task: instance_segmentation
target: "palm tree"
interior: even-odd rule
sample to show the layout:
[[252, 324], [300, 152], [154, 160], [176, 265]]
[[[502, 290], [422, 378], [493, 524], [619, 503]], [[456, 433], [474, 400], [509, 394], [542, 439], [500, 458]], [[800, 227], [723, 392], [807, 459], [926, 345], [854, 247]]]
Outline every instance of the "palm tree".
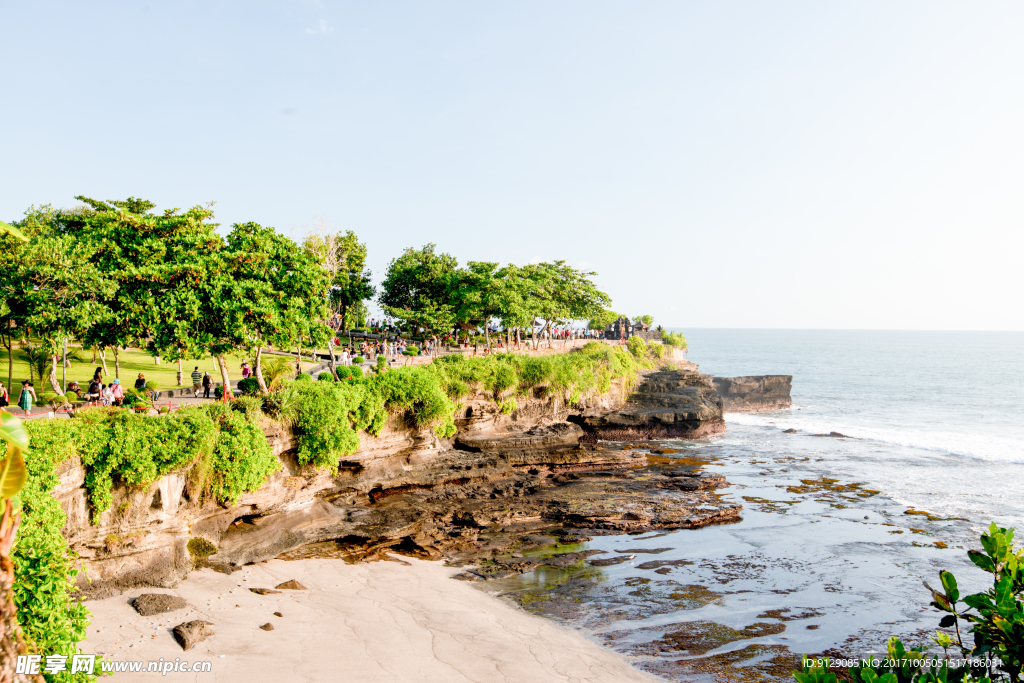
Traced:
[[268, 389], [272, 391], [278, 388], [288, 377], [291, 372], [291, 359], [287, 356], [275, 356], [271, 357], [263, 356], [261, 365], [262, 373]]

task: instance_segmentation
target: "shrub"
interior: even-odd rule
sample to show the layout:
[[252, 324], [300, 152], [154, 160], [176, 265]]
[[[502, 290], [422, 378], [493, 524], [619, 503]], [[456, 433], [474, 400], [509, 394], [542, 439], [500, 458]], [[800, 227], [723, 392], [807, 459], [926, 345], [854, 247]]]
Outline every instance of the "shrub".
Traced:
[[[34, 645], [33, 650], [38, 653], [71, 655], [79, 653], [77, 643], [85, 638], [89, 612], [83, 603], [71, 598], [74, 579], [79, 570], [61, 532], [67, 518], [59, 502], [51, 494], [59, 482], [56, 466], [75, 455], [74, 435], [76, 430], [75, 419], [67, 420], [36, 420], [25, 424], [30, 436], [29, 447], [24, 454], [29, 476], [20, 494], [22, 521], [11, 554], [15, 568], [16, 579], [13, 588], [13, 597], [26, 638]], [[69, 681], [72, 677], [65, 672], [52, 680]]]
[[384, 369], [388, 364], [386, 357], [383, 355], [378, 355], [376, 361], [376, 369], [379, 371]]
[[632, 336], [627, 340], [626, 347], [633, 356], [638, 359], [642, 359], [646, 357], [648, 351], [646, 342], [641, 338], [637, 336]]
[[330, 372], [320, 372], [317, 377], [318, 381], [335, 381], [334, 375]]
[[353, 365], [348, 367], [349, 377], [353, 379], [358, 379], [363, 377], [363, 371], [361, 367]]
[[665, 348], [663, 344], [651, 343], [647, 345], [648, 352], [652, 358], [661, 359], [665, 356]]
[[298, 392], [297, 413], [293, 423], [296, 434], [298, 462], [302, 465], [311, 464], [318, 467], [336, 467], [341, 456], [359, 450], [359, 440], [353, 422], [362, 402], [364, 392], [362, 386], [345, 383], [300, 383], [296, 382], [294, 386]]
[[365, 361], [364, 357], [362, 356], [356, 356], [352, 358], [352, 363], [356, 365], [360, 365], [364, 363]]
[[687, 349], [688, 347], [686, 338], [680, 333], [664, 332], [662, 336], [662, 343], [666, 346], [681, 349]]
[[147, 391], [159, 391], [160, 387], [159, 383], [152, 380], [146, 382], [145, 387]]
[[260, 392], [258, 380], [254, 377], [240, 379], [237, 385], [238, 392], [242, 395], [251, 396], [258, 395]]
[[311, 375], [305, 373], [301, 373], [295, 377], [294, 382], [309, 382], [313, 381]]
[[214, 389], [214, 395], [217, 400], [222, 399], [224, 395], [224, 390], [223, 386], [216, 386]]
[[414, 345], [407, 345], [403, 352], [403, 355], [412, 356], [416, 356], [420, 354], [418, 347]]

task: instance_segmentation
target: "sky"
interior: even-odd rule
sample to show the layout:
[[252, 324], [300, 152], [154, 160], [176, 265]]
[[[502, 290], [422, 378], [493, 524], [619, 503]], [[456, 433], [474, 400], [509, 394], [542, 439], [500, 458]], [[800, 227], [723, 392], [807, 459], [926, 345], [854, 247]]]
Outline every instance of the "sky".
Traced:
[[668, 327], [1024, 330], [1024, 230], [1024, 2], [791, 2], [713, 1], [317, 2], [68, 2], [0, 0], [0, 220], [16, 221], [30, 205], [75, 206], [77, 194], [99, 199], [148, 198], [162, 209], [212, 202], [221, 225], [254, 220], [300, 240], [317, 222], [357, 233], [366, 244], [376, 281], [403, 248], [432, 243], [459, 259], [521, 263], [558, 259], [592, 271], [620, 314], [649, 314]]

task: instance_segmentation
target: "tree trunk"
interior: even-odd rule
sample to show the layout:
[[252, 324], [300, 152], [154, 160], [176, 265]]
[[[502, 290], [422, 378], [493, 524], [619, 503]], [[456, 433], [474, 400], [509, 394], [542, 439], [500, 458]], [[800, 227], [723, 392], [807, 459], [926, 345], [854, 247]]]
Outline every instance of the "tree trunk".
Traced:
[[338, 380], [337, 369], [337, 361], [335, 352], [334, 339], [333, 337], [328, 341], [329, 363], [330, 370], [336, 382]]
[[295, 368], [297, 377], [301, 372], [301, 342], [297, 347], [296, 364]]
[[262, 347], [257, 346], [254, 359], [255, 365], [254, 371], [257, 382], [261, 392], [265, 395], [269, 393], [269, 391], [262, 373]]
[[488, 352], [491, 350], [491, 346], [489, 334], [489, 325], [485, 323], [485, 341]]
[[232, 393], [226, 360], [223, 355], [217, 355], [216, 357], [220, 371], [223, 387], [222, 400], [227, 401], [232, 397]]
[[28, 654], [28, 650], [16, 616], [17, 611], [13, 601], [14, 565], [10, 555], [20, 521], [20, 513], [14, 511], [14, 503], [9, 499], [3, 501], [4, 507], [3, 515], [0, 521], [0, 683], [20, 683], [24, 682], [45, 683], [42, 674], [32, 675], [16, 674], [17, 656]]
[[51, 356], [51, 368], [48, 379], [52, 388], [56, 394], [62, 396], [64, 393], [57, 380], [56, 373], [58, 358], [55, 354]]
[[[6, 336], [6, 340], [4, 344], [6, 348], [8, 357], [8, 377], [7, 388], [9, 393], [14, 390], [12, 385], [13, 381], [13, 341], [12, 336], [8, 333]], [[0, 339], [2, 339], [3, 335], [0, 335]]]
[[[109, 376], [109, 371], [107, 367], [105, 356], [105, 349], [101, 349], [99, 352], [99, 356], [103, 370], [104, 376]], [[95, 363], [95, 358], [92, 362]]]
[[118, 348], [116, 345], [113, 350], [114, 354], [115, 368], [115, 378], [119, 379], [119, 365]]
[[182, 386], [183, 377], [182, 362], [179, 357], [177, 360], [177, 374], [176, 376], [177, 386]]

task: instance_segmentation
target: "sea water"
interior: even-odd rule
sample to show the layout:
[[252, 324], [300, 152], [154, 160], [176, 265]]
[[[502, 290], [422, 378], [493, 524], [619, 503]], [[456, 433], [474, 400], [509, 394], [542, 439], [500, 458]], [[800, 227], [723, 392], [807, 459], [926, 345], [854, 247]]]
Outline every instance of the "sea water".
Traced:
[[[590, 559], [623, 558], [620, 564], [559, 569], [546, 568], [492, 585], [530, 610], [568, 622], [648, 670], [677, 680], [705, 680], [712, 673], [743, 674], [744, 679], [785, 680], [801, 653], [854, 657], [884, 649], [889, 636], [897, 635], [910, 645], [928, 645], [940, 621], [922, 581], [938, 585], [938, 572], [946, 568], [958, 575], [962, 594], [983, 589], [990, 578], [967, 561], [966, 553], [989, 522], [1024, 528], [1024, 333], [738, 330], [685, 330], [690, 346], [689, 357], [703, 373], [724, 376], [793, 374], [792, 409], [756, 414], [727, 414], [727, 432], [707, 439], [661, 441], [655, 446], [680, 450], [671, 456], [700, 460], [731, 483], [717, 493], [745, 507], [740, 522], [692, 530], [595, 537], [583, 547], [604, 552]], [[838, 431], [849, 438], [819, 436]]]
[[689, 359], [699, 365], [702, 373], [723, 376], [793, 374], [792, 410], [766, 414], [727, 414], [728, 439], [753, 447], [758, 439], [792, 427], [806, 433], [840, 432], [862, 440], [853, 447], [846, 443], [819, 445], [829, 471], [869, 483], [901, 503], [986, 524], [991, 521], [1024, 529], [1024, 332], [979, 332], [700, 329], [688, 331]]

